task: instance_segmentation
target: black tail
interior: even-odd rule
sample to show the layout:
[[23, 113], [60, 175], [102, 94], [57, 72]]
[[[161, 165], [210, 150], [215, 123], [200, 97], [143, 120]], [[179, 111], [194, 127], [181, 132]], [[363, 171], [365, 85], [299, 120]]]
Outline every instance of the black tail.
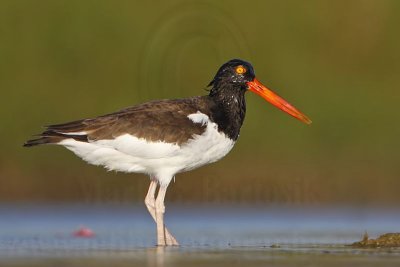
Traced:
[[69, 139], [71, 138], [77, 140], [77, 141], [88, 142], [88, 136], [83, 134], [81, 135], [77, 135], [73, 133], [84, 131], [86, 126], [85, 121], [87, 120], [78, 120], [66, 123], [46, 126], [46, 130], [42, 133], [38, 135], [36, 139], [29, 140], [22, 146], [26, 147], [30, 147], [38, 145], [47, 144], [56, 144], [65, 139]]
[[59, 139], [61, 138], [57, 138], [58, 140], [56, 141], [54, 137], [49, 137], [45, 136], [47, 137], [41, 137], [39, 138], [26, 141], [23, 145], [25, 147], [30, 147], [39, 145], [48, 144], [56, 143], [62, 140]]
[[67, 134], [61, 133], [51, 130], [47, 130], [38, 136], [41, 138], [39, 138], [26, 141], [23, 146], [26, 147], [30, 147], [38, 145], [47, 144], [56, 144], [65, 139], [70, 139], [70, 138], [83, 142], [88, 142], [88, 138], [87, 135], [81, 135]]

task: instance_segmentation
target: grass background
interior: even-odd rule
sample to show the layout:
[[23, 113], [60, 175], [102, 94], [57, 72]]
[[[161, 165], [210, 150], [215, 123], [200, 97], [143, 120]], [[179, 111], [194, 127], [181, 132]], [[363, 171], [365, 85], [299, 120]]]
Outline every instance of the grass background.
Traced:
[[149, 179], [143, 175], [108, 172], [98, 167], [89, 166], [63, 148], [51, 146], [29, 149], [21, 148], [24, 141], [42, 130], [42, 125], [95, 116], [153, 99], [176, 98], [205, 94], [204, 89], [222, 63], [232, 58], [242, 58], [253, 63], [258, 78], [314, 120], [310, 128], [279, 111], [254, 94], [247, 93], [248, 110], [239, 141], [231, 153], [222, 161], [188, 173], [177, 175], [175, 183], [171, 183], [167, 197], [169, 201], [363, 204], [368, 205], [382, 204], [397, 206], [400, 202], [400, 165], [399, 159], [400, 113], [398, 109], [400, 101], [400, 2], [395, 0], [220, 1], [58, 1], [0, 0], [0, 141], [0, 202], [109, 201], [143, 201]]

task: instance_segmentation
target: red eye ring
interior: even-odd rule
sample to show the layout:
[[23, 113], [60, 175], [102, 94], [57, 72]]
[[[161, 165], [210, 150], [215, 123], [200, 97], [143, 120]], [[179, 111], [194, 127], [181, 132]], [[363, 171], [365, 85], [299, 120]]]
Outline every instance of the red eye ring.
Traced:
[[241, 65], [237, 66], [235, 70], [237, 74], [243, 74], [247, 72], [245, 71], [247, 71], [245, 67]]

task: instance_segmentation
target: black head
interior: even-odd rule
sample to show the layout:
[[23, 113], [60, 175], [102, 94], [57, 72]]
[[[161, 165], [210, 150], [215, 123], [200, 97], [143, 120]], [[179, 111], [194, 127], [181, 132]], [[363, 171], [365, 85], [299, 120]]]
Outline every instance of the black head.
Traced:
[[208, 86], [212, 86], [210, 94], [214, 93], [221, 87], [225, 87], [225, 86], [237, 88], [244, 90], [248, 88], [247, 82], [253, 81], [255, 77], [254, 69], [250, 63], [239, 59], [232, 59], [221, 66], [217, 72], [215, 76]]
[[[231, 110], [234, 102], [239, 111], [244, 111], [245, 109], [244, 93], [248, 90], [257, 94], [275, 106], [294, 117], [307, 124], [311, 123], [310, 119], [282, 98], [262, 84], [262, 83], [255, 78], [254, 70], [251, 64], [245, 61], [238, 59], [234, 59], [227, 62], [221, 66], [214, 78], [209, 84], [212, 88], [209, 95], [216, 101], [223, 104]], [[244, 119], [244, 112], [242, 112], [241, 118]], [[234, 98], [237, 101], [233, 101]]]

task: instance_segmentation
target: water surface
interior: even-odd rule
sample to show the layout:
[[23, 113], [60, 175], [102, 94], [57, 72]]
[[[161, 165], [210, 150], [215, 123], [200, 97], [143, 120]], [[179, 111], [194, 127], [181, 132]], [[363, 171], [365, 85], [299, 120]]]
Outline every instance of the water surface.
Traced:
[[[353, 266], [398, 266], [400, 262], [400, 249], [353, 249], [346, 245], [360, 239], [365, 230], [372, 236], [377, 236], [385, 232], [400, 232], [400, 214], [398, 210], [390, 210], [358, 208], [316, 207], [260, 205], [255, 206], [247, 205], [167, 205], [166, 224], [182, 245], [178, 248], [156, 248], [155, 225], [144, 206], [108, 204], [104, 205], [76, 204], [72, 205], [0, 205], [0, 266], [52, 266], [63, 264], [70, 266], [197, 266], [209, 266], [215, 264], [226, 266], [238, 265], [263, 266], [267, 263], [274, 266], [340, 266], [344, 263], [349, 263]], [[73, 232], [81, 226], [89, 227], [95, 232], [95, 236], [91, 238], [74, 237]]]

